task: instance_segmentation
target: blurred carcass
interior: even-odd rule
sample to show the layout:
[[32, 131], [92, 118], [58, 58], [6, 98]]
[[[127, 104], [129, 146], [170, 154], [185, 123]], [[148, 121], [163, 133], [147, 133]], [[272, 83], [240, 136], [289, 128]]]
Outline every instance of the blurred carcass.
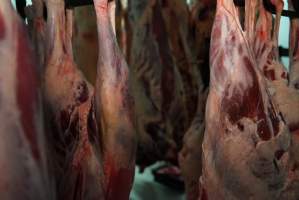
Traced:
[[9, 0], [4, 0], [0, 2], [0, 59], [1, 63], [0, 72], [0, 138], [0, 167], [1, 171], [0, 182], [0, 199], [11, 200], [24, 199], [29, 200], [42, 199], [40, 200], [52, 199], [52, 195], [55, 191], [51, 190], [48, 172], [46, 152], [47, 147], [46, 144], [42, 119], [42, 113], [39, 84], [40, 80], [37, 75], [38, 68], [36, 63], [25, 27], [14, 10]]
[[136, 117], [138, 128], [137, 128], [139, 140], [138, 147], [137, 163], [145, 166], [160, 160], [176, 160], [176, 145], [174, 135], [175, 132], [183, 132], [182, 127], [186, 127], [187, 117], [186, 108], [185, 93], [180, 73], [175, 63], [168, 40], [169, 36], [167, 32], [166, 25], [162, 13], [160, 1], [133, 0], [130, 5], [129, 12], [133, 26], [133, 33], [131, 55], [130, 63], [131, 69], [131, 83], [136, 101]]
[[196, 79], [199, 83], [197, 106], [197, 112], [192, 111], [196, 114], [192, 122], [190, 127], [184, 136], [182, 150], [180, 151], [179, 162], [185, 183], [186, 192], [188, 200], [198, 199], [199, 193], [199, 179], [202, 173], [201, 172], [202, 164], [202, 145], [205, 127], [204, 114], [205, 116], [205, 108], [209, 82], [209, 55], [208, 53], [211, 31], [215, 13], [216, 7], [215, 8], [216, 1], [204, 1], [198, 0], [193, 6], [191, 12], [191, 32], [192, 34], [191, 41], [193, 41], [192, 49], [196, 59], [196, 66], [201, 74]]

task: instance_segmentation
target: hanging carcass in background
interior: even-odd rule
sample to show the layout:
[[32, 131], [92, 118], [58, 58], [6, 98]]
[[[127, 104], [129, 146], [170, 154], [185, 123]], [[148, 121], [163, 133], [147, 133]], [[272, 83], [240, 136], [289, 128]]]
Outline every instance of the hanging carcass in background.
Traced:
[[202, 147], [201, 149], [204, 133], [204, 116], [209, 80], [209, 56], [208, 51], [211, 32], [213, 22], [216, 8], [216, 1], [197, 1], [193, 6], [191, 10], [191, 20], [190, 25], [191, 39], [192, 52], [196, 59], [196, 66], [201, 75], [195, 79], [200, 82], [199, 83], [197, 106], [197, 111], [194, 117], [190, 127], [184, 136], [183, 143], [183, 147], [180, 153], [179, 162], [182, 173], [184, 179], [187, 198], [189, 200], [198, 199], [199, 193], [199, 178], [201, 174], [201, 170], [197, 170], [202, 168]]
[[47, 164], [46, 151], [46, 144], [42, 119], [42, 112], [40, 98], [39, 78], [37, 76], [37, 66], [28, 38], [25, 27], [14, 10], [9, 0], [4, 0], [0, 2], [0, 60], [1, 64], [0, 69], [0, 138], [0, 167], [1, 171], [0, 182], [0, 199], [10, 200], [25, 199], [31, 200], [42, 199], [40, 200], [52, 199], [51, 195], [56, 191], [50, 189]]
[[209, 73], [210, 75], [209, 66], [209, 52], [211, 32], [215, 14], [216, 8], [216, 0], [197, 0], [191, 8], [190, 18], [191, 18], [190, 24], [192, 39], [190, 43], [191, 45], [192, 52], [194, 51], [196, 62], [199, 67], [200, 72], [202, 77], [202, 81], [205, 88], [209, 86]]
[[[198, 180], [201, 173], [197, 168], [201, 168], [201, 146], [204, 128], [204, 123], [203, 119], [206, 95], [205, 90], [208, 86], [208, 80], [202, 81], [202, 77], [201, 68], [208, 72], [208, 56], [204, 53], [209, 45], [209, 33], [211, 29], [200, 30], [200, 25], [212, 24], [215, 8], [215, 2], [200, 2], [201, 5], [209, 10], [204, 12], [201, 6], [194, 8], [190, 23], [190, 12], [184, 0], [166, 1], [130, 1], [129, 8], [129, 13], [133, 30], [132, 47], [130, 65], [132, 69], [131, 80], [136, 101], [136, 107], [139, 138], [139, 148], [137, 152], [137, 163], [146, 166], [158, 160], [177, 160], [178, 152], [183, 148], [180, 158], [180, 165], [182, 169], [188, 194], [188, 198], [193, 199], [198, 196]], [[168, 108], [163, 105], [162, 100], [166, 97], [172, 100], [172, 108], [175, 108], [174, 112], [164, 115]], [[161, 75], [163, 68], [169, 69], [173, 68], [173, 73], [169, 73], [172, 77], [173, 83]], [[175, 98], [169, 98], [169, 92], [162, 89], [163, 84], [174, 85], [167, 91], [172, 91]], [[197, 37], [206, 38], [201, 40], [197, 40], [198, 46], [197, 51], [193, 51], [195, 41]], [[173, 31], [173, 26], [178, 27], [176, 31]], [[196, 9], [201, 9], [197, 13]], [[180, 89], [183, 93], [180, 94]]]
[[[299, 44], [299, 19], [295, 18], [294, 17], [291, 21], [290, 34], [290, 50], [289, 54], [290, 60], [290, 86], [294, 87], [297, 90], [299, 90]], [[292, 4], [297, 4], [297, 9], [299, 9], [298, 7], [299, 5], [298, 1], [292, 0], [288, 0], [289, 10], [294, 10], [295, 5]]]
[[[203, 146], [203, 175], [201, 181], [201, 194], [200, 199], [296, 199], [296, 196], [288, 195], [287, 188], [293, 177], [289, 175], [291, 162], [289, 151], [291, 143], [291, 136], [283, 117], [276, 106], [276, 102], [271, 95], [266, 81], [258, 66], [258, 62], [255, 56], [251, 38], [251, 23], [245, 23], [245, 33], [242, 29], [237, 11], [232, 0], [217, 0], [217, 11], [214, 23], [212, 35], [210, 60], [211, 68], [211, 83], [206, 112], [206, 127]], [[246, 5], [246, 15], [245, 19], [255, 11]]]
[[182, 175], [184, 179], [186, 194], [188, 200], [198, 199], [199, 193], [199, 179], [201, 175], [201, 170], [197, 170], [202, 168], [202, 145], [205, 127], [204, 118], [204, 110], [206, 103], [207, 92], [204, 93], [202, 89], [198, 91], [200, 95], [199, 95], [196, 115], [195, 116], [189, 128], [184, 136], [183, 141], [183, 145], [179, 155], [179, 163]]
[[169, 37], [167, 31], [165, 22], [162, 14], [160, 1], [148, 1], [144, 0], [140, 1], [135, 0], [130, 2], [129, 13], [133, 29], [133, 33], [131, 55], [130, 63], [131, 69], [131, 81], [136, 102], [136, 118], [138, 127], [139, 145], [137, 160], [138, 164], [147, 165], [159, 160], [172, 159], [177, 159], [173, 150], [176, 146], [174, 140], [174, 132], [183, 132], [186, 127], [187, 118], [185, 96], [181, 76], [174, 61], [170, 46], [168, 41]]
[[[283, 8], [283, 2], [278, 0], [276, 2], [277, 15], [274, 22], [272, 14], [265, 10], [263, 3], [263, 1], [258, 1], [254, 0], [256, 1], [251, 1], [247, 7], [250, 7], [250, 10], [246, 10], [246, 17], [245, 22], [250, 30], [246, 32], [249, 39], [248, 40], [252, 47], [254, 52], [254, 56], [257, 62], [258, 67], [260, 68], [267, 81], [269, 86], [273, 83], [277, 82], [284, 83], [286, 86], [288, 79], [288, 72], [280, 62], [279, 52], [278, 47], [279, 25], [280, 25], [281, 12]], [[256, 13], [259, 13], [257, 20], [256, 18]], [[247, 13], [252, 13], [248, 16]]]
[[[196, 114], [197, 105], [197, 101], [199, 97], [199, 88], [204, 88], [203, 84], [200, 69], [199, 63], [196, 59], [196, 51], [192, 51], [192, 44], [194, 44], [195, 40], [192, 36], [192, 29], [190, 19], [190, 12], [188, 8], [187, 4], [185, 0], [176, 0], [172, 1], [168, 0], [162, 0], [161, 6], [163, 17], [165, 24], [170, 47], [171, 53], [173, 57], [174, 63], [177, 68], [182, 79], [183, 88], [185, 92], [185, 106], [187, 114], [185, 118], [185, 122], [184, 126], [174, 126], [173, 137], [177, 145], [177, 149], [181, 149], [182, 145], [182, 140], [185, 133], [188, 127], [190, 126], [193, 119]], [[177, 27], [176, 31], [173, 31], [173, 27]], [[204, 37], [202, 34], [200, 37]], [[203, 43], [200, 45], [204, 45]]]

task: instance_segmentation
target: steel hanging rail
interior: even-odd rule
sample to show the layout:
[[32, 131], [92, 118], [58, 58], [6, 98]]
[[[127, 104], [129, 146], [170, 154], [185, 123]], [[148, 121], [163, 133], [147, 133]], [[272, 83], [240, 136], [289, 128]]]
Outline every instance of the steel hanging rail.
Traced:
[[[82, 6], [91, 5], [93, 4], [93, 0], [65, 0], [66, 9], [67, 8], [71, 8], [78, 7]], [[109, 2], [112, 1], [114, 0], [109, 0]]]
[[78, 7], [82, 6], [91, 5], [93, 4], [93, 0], [65, 0], [65, 4], [67, 8], [71, 8]]
[[[297, 2], [297, 0], [293, 0], [296, 11], [284, 10], [282, 12], [282, 16], [288, 17], [291, 18], [299, 18], [299, 6]], [[273, 14], [276, 14], [276, 9], [274, 5], [272, 4], [270, 0], [263, 0], [263, 2], [265, 9], [269, 12]], [[245, 5], [245, 0], [234, 0], [235, 5], [239, 7], [244, 7]]]

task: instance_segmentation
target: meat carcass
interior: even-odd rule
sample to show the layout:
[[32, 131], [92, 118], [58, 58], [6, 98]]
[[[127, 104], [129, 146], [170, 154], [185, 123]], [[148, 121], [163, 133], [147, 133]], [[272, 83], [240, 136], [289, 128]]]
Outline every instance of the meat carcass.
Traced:
[[161, 1], [133, 0], [130, 5], [129, 10], [134, 30], [132, 41], [131, 56], [131, 80], [135, 98], [139, 100], [136, 103], [136, 118], [138, 127], [139, 145], [137, 159], [137, 163], [143, 165], [149, 165], [158, 160], [175, 159], [176, 157], [174, 150], [176, 145], [174, 136], [185, 131], [181, 130], [186, 128], [186, 117], [187, 119], [185, 95], [180, 75], [171, 53], [171, 49], [168, 40], [168, 34], [162, 12]]
[[[298, 49], [299, 41], [299, 19], [294, 18], [291, 20], [290, 43], [290, 85], [296, 89], [299, 90], [299, 47]], [[293, 7], [293, 1], [289, 0], [289, 9], [291, 10], [295, 9]]]
[[98, 127], [101, 127], [101, 148], [103, 156], [104, 184], [105, 199], [110, 200], [115, 200], [128, 199], [134, 178], [136, 146], [136, 138], [134, 112], [134, 103], [129, 84], [129, 70], [126, 62], [117, 44], [114, 25], [115, 25], [115, 2], [113, 1], [108, 3], [108, 0], [94, 0], [97, 19], [99, 46], [99, 54], [97, 72], [97, 78], [95, 90], [95, 111]]
[[196, 57], [196, 63], [198, 63], [200, 72], [201, 73], [203, 82], [206, 88], [209, 84], [209, 76], [206, 74], [210, 74], [209, 67], [209, 51], [206, 50], [209, 49], [210, 43], [211, 32], [215, 14], [216, 8], [216, 0], [212, 0], [208, 1], [204, 0], [197, 0], [192, 7], [190, 16], [191, 20], [190, 25], [191, 23], [192, 34], [194, 42], [193, 43], [192, 49], [195, 53]]
[[[288, 193], [285, 193], [285, 198], [298, 198], [299, 194], [298, 170], [299, 154], [298, 134], [299, 128], [299, 93], [296, 87], [296, 82], [298, 75], [297, 51], [298, 35], [298, 19], [292, 19], [291, 23], [290, 46], [290, 73], [288, 74], [283, 65], [280, 63], [278, 55], [278, 36], [281, 12], [283, 7], [283, 1], [273, 1], [276, 7], [277, 13], [274, 29], [272, 26], [272, 17], [270, 13], [267, 13], [263, 7], [262, 2], [260, 2], [260, 15], [256, 29], [257, 35], [254, 46], [260, 48], [255, 48], [255, 54], [258, 61], [259, 67], [263, 72], [267, 80], [267, 85], [269, 89], [270, 93], [282, 114], [288, 126], [291, 133], [292, 139], [290, 150], [290, 159], [291, 161], [289, 175], [293, 177], [289, 182], [287, 189]], [[292, 9], [292, 3], [290, 0], [289, 3], [290, 9]], [[273, 28], [273, 35], [270, 34]]]
[[201, 175], [201, 170], [197, 170], [202, 168], [202, 150], [201, 145], [202, 145], [205, 127], [204, 118], [204, 112], [206, 103], [207, 93], [209, 91], [203, 92], [203, 87], [199, 92], [199, 96], [196, 115], [195, 116], [190, 127], [184, 136], [183, 142], [183, 146], [179, 154], [179, 163], [182, 174], [184, 179], [186, 194], [188, 200], [194, 200], [198, 199], [199, 195], [199, 179]]
[[[91, 6], [86, 6], [78, 7], [74, 9], [75, 20], [74, 24], [75, 28], [73, 39], [74, 43], [74, 59], [76, 63], [80, 68], [88, 81], [94, 85], [96, 78], [96, 70], [98, 51], [98, 42], [97, 33], [96, 18], [95, 11], [93, 5]], [[92, 49], [92, 51], [86, 51], [86, 49]]]
[[27, 33], [25, 27], [14, 10], [9, 0], [4, 0], [0, 2], [0, 60], [1, 64], [0, 71], [0, 138], [0, 167], [1, 171], [0, 182], [0, 199], [7, 200], [15, 200], [19, 199], [34, 200], [39, 199], [43, 200], [47, 199], [51, 199], [51, 193], [49, 185], [49, 181], [47, 171], [46, 149], [45, 138], [43, 127], [39, 85], [39, 80], [37, 76], [37, 65], [33, 56]]
[[[202, 82], [200, 73], [199, 68], [200, 63], [196, 61], [195, 51], [191, 51], [191, 45], [195, 39], [191, 37], [191, 31], [189, 17], [190, 19], [187, 3], [185, 0], [165, 0], [161, 2], [161, 7], [166, 29], [170, 47], [174, 62], [181, 76], [184, 89], [185, 93], [185, 106], [187, 110], [186, 123], [185, 127], [178, 129], [181, 133], [176, 133], [178, 140], [182, 141], [182, 138], [186, 130], [190, 125], [196, 113], [195, 110], [196, 110], [199, 87], [201, 87]], [[177, 27], [176, 31], [173, 30], [173, 27]], [[181, 148], [181, 144], [179, 144], [179, 148]]]
[[[198, 199], [199, 193], [199, 179], [201, 175], [201, 170], [197, 170], [202, 168], [202, 145], [204, 133], [204, 114], [207, 96], [208, 89], [204, 89], [208, 86], [208, 79], [203, 76], [203, 81], [201, 81], [201, 77], [197, 78], [200, 82], [200, 89], [198, 93], [198, 97], [197, 110], [195, 117], [190, 127], [184, 136], [182, 150], [180, 151], [179, 162], [185, 184], [187, 199], [190, 200]], [[200, 70], [202, 75], [209, 73], [209, 59], [208, 54], [205, 50], [209, 48], [209, 38], [211, 34], [212, 25], [216, 8], [216, 1], [197, 1], [192, 9], [191, 16], [192, 22], [192, 27], [194, 39], [195, 50], [198, 66]]]
[[[290, 114], [288, 116], [289, 127], [292, 132], [293, 146], [292, 150], [294, 158], [294, 164], [295, 168], [294, 171], [298, 181], [299, 179], [298, 167], [299, 165], [299, 113], [299, 107], [298, 109], [299, 103], [299, 47], [298, 49], [299, 41], [299, 19], [295, 18], [291, 20], [290, 37], [290, 64], [289, 87], [289, 93], [287, 99], [291, 99], [289, 105], [285, 108], [286, 114]], [[289, 2], [289, 9], [294, 9], [294, 7], [298, 9], [298, 2], [293, 0]]]
[[47, 29], [46, 62], [43, 87], [44, 91], [44, 98], [46, 109], [47, 132], [51, 157], [50, 164], [54, 175], [59, 199], [99, 199], [103, 198], [103, 176], [102, 163], [100, 151], [100, 135], [95, 127], [95, 120], [93, 106], [93, 88], [85, 79], [77, 67], [73, 60], [71, 40], [72, 32], [71, 21], [67, 21], [72, 19], [71, 12], [67, 10], [67, 18], [64, 5], [64, 0], [48, 0], [46, 3], [48, 14]]
[[45, 43], [46, 35], [46, 22], [44, 18], [45, 14], [44, 12], [44, 8], [45, 4], [44, 4], [43, 0], [32, 0], [32, 6], [29, 6], [25, 8], [25, 12], [27, 17], [28, 25], [28, 30], [31, 40], [33, 44], [35, 55], [36, 55], [39, 67], [39, 72], [41, 72], [45, 63], [45, 50], [46, 50], [45, 46], [46, 42]]
[[[279, 30], [280, 24], [281, 12], [283, 8], [283, 2], [279, 0], [276, 1], [277, 14], [275, 20], [275, 24], [273, 27], [273, 18], [271, 14], [264, 9], [263, 1], [259, 1], [255, 0], [250, 2], [256, 2], [255, 5], [251, 5], [251, 10], [248, 10], [250, 16], [246, 18], [246, 22], [250, 29], [247, 34], [250, 42], [252, 44], [255, 58], [257, 61], [258, 66], [262, 71], [265, 77], [269, 84], [276, 82], [287, 84], [288, 72], [280, 62], [279, 57], [278, 46], [278, 42]], [[257, 24], [255, 24], [256, 18], [256, 9], [254, 8], [258, 8], [259, 16], [257, 20]]]
[[206, 111], [206, 127], [203, 146], [203, 175], [201, 179], [201, 199], [297, 199], [285, 196], [288, 184], [291, 179], [289, 175], [289, 150], [291, 142], [291, 137], [287, 126], [268, 90], [267, 83], [257, 64], [250, 38], [246, 32], [250, 28], [246, 26], [245, 33], [242, 29], [237, 11], [232, 0], [217, 0], [217, 10], [212, 35], [210, 60], [211, 74], [211, 82]]
[[[182, 78], [174, 59], [173, 58], [170, 44], [168, 42], [169, 36], [166, 28], [166, 24], [162, 14], [162, 1], [156, 1], [150, 8], [153, 15], [149, 15], [149, 19], [152, 23], [151, 35], [156, 43], [159, 57], [157, 64], [157, 66], [162, 68], [160, 72], [160, 84], [161, 100], [158, 104], [161, 110], [160, 111], [162, 118], [164, 122], [165, 131], [166, 135], [170, 136], [172, 140], [176, 143], [176, 145], [180, 143], [182, 138], [182, 134], [187, 127], [187, 120], [186, 93], [184, 89]], [[147, 76], [150, 76], [148, 72]]]

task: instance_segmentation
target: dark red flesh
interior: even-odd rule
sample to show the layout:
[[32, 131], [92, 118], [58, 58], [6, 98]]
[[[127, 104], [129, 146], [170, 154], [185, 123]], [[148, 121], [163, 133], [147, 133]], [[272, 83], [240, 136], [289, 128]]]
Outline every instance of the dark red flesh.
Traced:
[[[35, 69], [36, 65], [33, 60], [33, 58], [29, 44], [25, 34], [24, 27], [20, 27], [18, 31], [17, 54], [17, 102], [19, 106], [21, 113], [20, 119], [24, 130], [25, 135], [30, 143], [31, 149], [33, 154], [36, 159], [39, 159], [40, 155], [39, 154], [36, 135], [37, 134], [36, 129], [34, 122], [34, 117], [35, 119], [34, 113], [36, 113], [38, 108], [37, 101], [37, 89], [38, 89], [37, 85], [38, 83]], [[1, 27], [1, 21], [0, 24]]]
[[163, 98], [163, 111], [165, 112], [169, 110], [171, 102], [173, 101], [174, 97], [174, 86], [175, 82], [174, 77], [174, 69], [173, 67], [174, 63], [172, 63], [172, 58], [170, 54], [170, 47], [168, 46], [167, 31], [166, 31], [161, 11], [160, 11], [158, 3], [156, 3], [153, 10], [153, 34], [159, 46], [159, 51], [161, 58], [161, 62], [163, 67], [162, 76], [162, 90]]
[[3, 17], [3, 16], [0, 12], [0, 39], [1, 41], [4, 37], [6, 32], [5, 27], [5, 23]]
[[107, 155], [106, 159], [105, 168], [106, 176], [105, 180], [106, 184], [106, 200], [119, 200], [128, 199], [130, 194], [130, 192], [134, 177], [134, 169], [119, 169], [119, 166], [116, 166], [114, 159], [112, 156]]
[[[253, 81], [253, 85], [242, 92], [238, 92], [237, 88], [232, 88], [231, 89], [232, 85], [228, 85], [225, 90], [224, 97], [222, 101], [222, 105], [223, 113], [227, 113], [228, 117], [232, 124], [237, 124], [242, 132], [242, 125], [238, 124], [239, 120], [245, 117], [249, 118], [258, 123], [258, 134], [262, 140], [267, 140], [271, 139], [272, 133], [271, 135], [271, 130], [267, 121], [267, 116], [264, 110], [268, 109], [270, 117], [274, 131], [274, 135], [278, 134], [279, 124], [279, 120], [273, 110], [274, 110], [272, 106], [269, 108], [264, 108], [262, 96], [259, 85], [258, 78], [250, 61], [248, 57], [243, 58], [245, 70], [249, 73]], [[233, 94], [229, 98], [229, 90], [233, 90]]]

